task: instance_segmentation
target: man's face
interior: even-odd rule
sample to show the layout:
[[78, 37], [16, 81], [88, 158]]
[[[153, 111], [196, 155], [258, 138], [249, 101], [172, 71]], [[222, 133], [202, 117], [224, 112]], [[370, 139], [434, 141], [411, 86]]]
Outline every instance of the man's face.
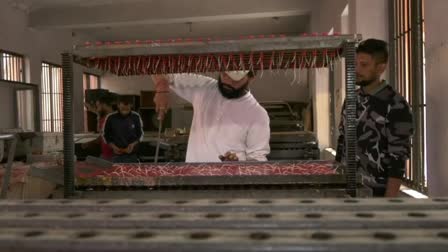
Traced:
[[98, 101], [96, 101], [96, 112], [97, 112], [99, 116], [104, 116], [106, 112], [103, 104]]
[[367, 86], [374, 82], [374, 81], [379, 80], [386, 67], [386, 63], [377, 63], [375, 59], [371, 55], [364, 53], [358, 53], [356, 56], [356, 84], [360, 86]]
[[238, 81], [236, 81], [232, 79], [225, 73], [221, 73], [218, 82], [218, 86], [220, 91], [223, 96], [229, 99], [234, 99], [239, 98], [246, 94], [248, 90], [248, 88], [249, 82], [253, 79], [246, 76]]
[[97, 113], [97, 108], [95, 104], [93, 103], [86, 103], [84, 104], [86, 109], [86, 110], [90, 112]]
[[118, 109], [121, 115], [125, 116], [129, 114], [130, 114], [131, 110], [131, 105], [129, 103], [125, 103], [121, 102], [118, 105]]

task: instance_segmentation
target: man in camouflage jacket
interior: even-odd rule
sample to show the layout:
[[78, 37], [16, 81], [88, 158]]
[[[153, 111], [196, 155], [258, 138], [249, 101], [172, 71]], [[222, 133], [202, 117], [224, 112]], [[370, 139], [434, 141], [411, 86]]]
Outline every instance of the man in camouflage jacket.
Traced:
[[[410, 154], [410, 140], [414, 130], [412, 113], [406, 100], [381, 78], [387, 66], [388, 56], [387, 44], [383, 40], [369, 39], [360, 43], [357, 49], [356, 66], [357, 79], [356, 84], [361, 87], [357, 90], [357, 163], [365, 182], [371, 186], [375, 196], [397, 197], [405, 170], [407, 160]], [[344, 162], [345, 154], [345, 105], [343, 106], [341, 121], [336, 161]]]

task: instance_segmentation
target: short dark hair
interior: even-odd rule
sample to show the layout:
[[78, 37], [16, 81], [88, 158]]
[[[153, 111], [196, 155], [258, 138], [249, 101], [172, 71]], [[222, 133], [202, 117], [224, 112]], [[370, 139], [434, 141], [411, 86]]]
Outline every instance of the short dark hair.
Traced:
[[118, 103], [121, 103], [125, 105], [132, 105], [132, 97], [131, 97], [127, 95], [120, 95], [118, 99]]
[[389, 53], [388, 52], [388, 46], [386, 42], [382, 40], [374, 39], [368, 39], [363, 41], [359, 44], [357, 48], [356, 53], [365, 53], [370, 55], [375, 59], [376, 63], [378, 63], [383, 64], [388, 62]]
[[108, 94], [105, 94], [100, 97], [99, 97], [98, 101], [101, 105], [102, 104], [109, 106], [113, 106], [112, 105], [117, 102], [116, 101], [115, 97], [110, 93], [106, 93]]

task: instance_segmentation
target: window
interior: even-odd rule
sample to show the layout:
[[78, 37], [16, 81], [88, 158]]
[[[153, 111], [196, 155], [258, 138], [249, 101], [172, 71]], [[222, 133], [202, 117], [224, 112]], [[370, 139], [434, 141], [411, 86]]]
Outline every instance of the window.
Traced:
[[99, 87], [99, 76], [93, 74], [85, 73], [83, 75], [83, 83], [84, 91], [88, 89], [98, 89]]
[[[87, 73], [83, 73], [83, 91], [84, 95], [85, 95], [87, 89], [98, 89], [99, 87], [99, 76]], [[84, 128], [85, 132], [92, 131], [96, 131], [96, 115], [93, 115], [93, 113], [89, 113], [85, 107], [84, 108]], [[90, 128], [89, 125], [89, 121], [90, 123]]]
[[63, 99], [62, 78], [62, 68], [58, 66], [44, 62], [42, 65], [42, 85], [41, 89], [42, 103], [42, 132], [62, 132], [63, 128], [63, 112], [62, 103]]
[[[423, 1], [400, 0], [393, 0], [391, 4], [393, 15], [393, 19], [391, 24], [393, 39], [391, 54], [393, 61], [391, 71], [391, 75], [395, 77], [394, 83], [397, 90], [406, 98], [413, 110], [416, 129], [412, 143], [412, 151], [410, 160], [408, 161], [405, 178], [408, 186], [412, 188], [423, 192], [427, 192], [426, 167], [426, 113], [425, 100], [426, 85], [424, 75], [424, 21], [423, 12], [419, 15], [412, 12], [418, 9], [422, 10], [423, 6]], [[413, 35], [417, 30], [415, 22], [421, 23], [423, 28], [422, 40], [417, 42]], [[419, 56], [414, 54], [423, 54], [423, 65], [415, 65]], [[420, 15], [421, 19], [417, 19]], [[421, 70], [421, 75], [418, 74]]]
[[0, 79], [2, 80], [20, 82], [24, 82], [24, 60], [23, 56], [18, 54], [2, 51], [0, 51]]

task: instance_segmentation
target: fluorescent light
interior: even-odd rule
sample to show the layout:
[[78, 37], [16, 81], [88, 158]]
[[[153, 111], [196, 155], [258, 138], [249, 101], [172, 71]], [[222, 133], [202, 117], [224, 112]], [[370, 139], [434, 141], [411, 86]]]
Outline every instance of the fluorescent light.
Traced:
[[415, 190], [414, 190], [402, 185], [400, 188], [401, 191], [410, 196], [417, 199], [427, 199], [428, 197], [428, 196], [421, 193]]
[[336, 156], [336, 150], [335, 150], [332, 148], [326, 148], [325, 151], [326, 151], [333, 155], [334, 156]]

